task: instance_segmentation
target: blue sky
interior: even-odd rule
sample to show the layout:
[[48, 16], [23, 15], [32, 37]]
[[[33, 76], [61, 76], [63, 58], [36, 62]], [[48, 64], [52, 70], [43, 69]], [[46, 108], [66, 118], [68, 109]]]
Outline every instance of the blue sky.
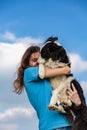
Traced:
[[[18, 129], [25, 130], [38, 130], [38, 120], [36, 116], [36, 114], [29, 102], [27, 96], [25, 92], [21, 95], [19, 96], [15, 94], [12, 90], [13, 85], [12, 84], [15, 77], [15, 74], [17, 66], [20, 62], [21, 57], [27, 47], [33, 44], [37, 44], [37, 45], [41, 44], [50, 36], [58, 36], [59, 40], [60, 43], [66, 48], [68, 53], [69, 53], [72, 65], [72, 71], [77, 80], [80, 82], [83, 88], [85, 96], [87, 101], [87, 66], [87, 1], [85, 0], [30, 0], [0, 0], [0, 53], [0, 57], [1, 61], [0, 66], [0, 100], [1, 98], [0, 105], [0, 129], [3, 130], [20, 130]], [[33, 122], [35, 123], [33, 126]]]

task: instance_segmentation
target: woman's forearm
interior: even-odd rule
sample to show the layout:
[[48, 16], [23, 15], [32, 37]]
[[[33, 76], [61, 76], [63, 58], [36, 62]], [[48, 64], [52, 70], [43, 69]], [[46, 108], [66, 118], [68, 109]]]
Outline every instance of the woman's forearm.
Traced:
[[54, 69], [46, 67], [45, 68], [45, 76], [43, 77], [48, 78], [60, 75], [69, 74], [71, 71], [71, 69], [67, 66], [60, 68], [52, 68]]

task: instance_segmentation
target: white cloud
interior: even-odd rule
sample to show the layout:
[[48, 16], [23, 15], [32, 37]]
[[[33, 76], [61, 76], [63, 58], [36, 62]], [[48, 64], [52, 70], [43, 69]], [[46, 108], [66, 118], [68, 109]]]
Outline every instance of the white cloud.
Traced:
[[87, 100], [87, 82], [85, 81], [81, 81], [80, 83], [83, 89], [84, 94], [86, 98], [86, 102]]
[[36, 39], [31, 37], [26, 37], [22, 38], [18, 38], [16, 39], [16, 43], [22, 43], [28, 45], [26, 44], [30, 45], [28, 44], [33, 45], [34, 44], [35, 45], [39, 44], [41, 41], [41, 39], [40, 38]]
[[72, 53], [71, 54], [70, 52], [69, 57], [70, 55], [71, 65], [73, 72], [78, 73], [83, 71], [87, 71], [87, 61], [83, 60], [80, 56], [80, 55]]
[[18, 130], [17, 126], [13, 124], [8, 124], [5, 123], [1, 125], [0, 123], [0, 130]]
[[26, 36], [28, 37], [21, 37], [17, 38], [14, 33], [7, 31], [3, 34], [0, 34], [0, 39], [3, 40], [8, 41], [8, 40], [15, 44], [16, 43], [30, 44], [37, 44], [41, 42], [41, 38], [36, 39], [29, 36], [30, 37]]
[[80, 82], [84, 90], [87, 92], [87, 82], [86, 81], [82, 81]]
[[41, 41], [41, 39], [34, 39], [29, 37], [25, 37], [23, 38], [19, 38], [15, 40], [17, 41], [13, 44], [6, 43], [0, 42], [0, 58], [1, 62], [0, 65], [1, 71], [5, 71], [5, 72], [10, 69], [15, 68], [16, 68], [16, 67], [20, 62], [21, 58], [23, 54], [26, 49], [27, 48], [31, 45], [38, 45]]
[[7, 31], [3, 34], [0, 34], [0, 36], [1, 38], [6, 40], [15, 41], [16, 40], [16, 36], [12, 33]]
[[22, 44], [9, 44], [1, 43], [0, 46], [0, 53], [1, 53], [0, 57], [1, 61], [0, 68], [3, 68], [1, 69], [6, 71], [7, 68], [9, 70], [10, 67], [13, 67], [17, 65], [20, 61], [22, 55], [26, 48], [26, 46], [25, 45], [21, 43]]
[[17, 106], [16, 108], [8, 109], [4, 112], [2, 113], [0, 113], [0, 121], [4, 121], [3, 120], [5, 121], [9, 119], [10, 118], [12, 118], [19, 115], [19, 116], [22, 115], [26, 117], [32, 117], [34, 113], [33, 109], [29, 108], [25, 108], [21, 107], [18, 108]]
[[1, 113], [0, 114], [0, 130], [19, 130], [21, 127], [21, 130], [27, 129], [28, 128], [34, 130], [35, 130], [36, 127], [38, 130], [38, 121], [36, 116], [35, 115], [35, 111], [31, 108], [27, 107], [29, 108], [17, 107], [16, 108], [8, 109]]

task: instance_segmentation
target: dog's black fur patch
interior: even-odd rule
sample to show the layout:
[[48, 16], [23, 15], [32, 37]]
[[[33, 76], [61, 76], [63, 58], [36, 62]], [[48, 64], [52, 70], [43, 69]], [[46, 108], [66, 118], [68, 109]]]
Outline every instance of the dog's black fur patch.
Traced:
[[46, 60], [48, 60], [50, 58], [54, 61], [59, 60], [61, 62], [65, 63], [69, 63], [69, 59], [67, 55], [65, 55], [66, 53], [65, 49], [61, 46], [59, 46], [55, 43], [50, 43], [52, 42], [48, 43], [41, 49], [41, 57]]

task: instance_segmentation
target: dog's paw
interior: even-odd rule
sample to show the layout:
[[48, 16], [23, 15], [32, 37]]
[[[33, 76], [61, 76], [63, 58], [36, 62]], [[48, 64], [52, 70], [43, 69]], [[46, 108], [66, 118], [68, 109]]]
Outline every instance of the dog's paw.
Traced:
[[72, 104], [71, 100], [68, 100], [67, 104], [69, 105], [67, 106], [72, 106]]
[[48, 106], [49, 110], [58, 110], [58, 105], [56, 104], [54, 105], [50, 105]]
[[66, 112], [62, 106], [60, 105], [59, 105], [56, 110], [58, 110], [60, 112], [65, 114]]
[[49, 110], [53, 110], [51, 111], [55, 110], [55, 106], [52, 106], [50, 105], [48, 106]]

